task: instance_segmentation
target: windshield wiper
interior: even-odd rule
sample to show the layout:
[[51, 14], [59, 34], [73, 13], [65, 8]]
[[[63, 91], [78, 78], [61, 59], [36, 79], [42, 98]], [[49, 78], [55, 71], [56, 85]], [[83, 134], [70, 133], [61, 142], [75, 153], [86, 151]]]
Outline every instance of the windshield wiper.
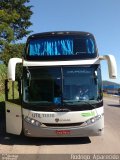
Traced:
[[[90, 105], [90, 106], [93, 107], [94, 109], [96, 109], [96, 106], [90, 103], [88, 101], [82, 101], [83, 102]], [[81, 102], [81, 101], [80, 101]]]
[[87, 101], [79, 100], [76, 101], [72, 102], [74, 101], [66, 102], [63, 103], [67, 104], [65, 103], [69, 103], [73, 104], [77, 102], [81, 102], [85, 103], [89, 105], [93, 108], [96, 109], [96, 106], [92, 104]]

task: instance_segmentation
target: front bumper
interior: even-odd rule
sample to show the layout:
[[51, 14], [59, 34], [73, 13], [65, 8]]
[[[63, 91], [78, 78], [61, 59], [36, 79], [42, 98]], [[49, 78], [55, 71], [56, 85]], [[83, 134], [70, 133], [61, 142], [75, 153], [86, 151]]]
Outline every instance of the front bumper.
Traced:
[[24, 120], [23, 123], [23, 127], [24, 135], [30, 137], [57, 137], [55, 138], [60, 137], [82, 137], [95, 136], [99, 136], [103, 134], [104, 130], [104, 119], [102, 116], [99, 120], [92, 124], [84, 127], [79, 126], [59, 127], [60, 128], [56, 127], [40, 127], [40, 126], [38, 127], [33, 125], [29, 123]]

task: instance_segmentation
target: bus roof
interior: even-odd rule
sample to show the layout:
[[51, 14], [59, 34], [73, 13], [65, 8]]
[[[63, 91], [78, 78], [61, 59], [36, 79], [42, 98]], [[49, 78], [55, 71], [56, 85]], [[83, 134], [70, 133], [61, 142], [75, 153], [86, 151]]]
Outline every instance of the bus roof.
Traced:
[[69, 35], [73, 35], [86, 36], [90, 36], [94, 37], [92, 33], [80, 31], [53, 31], [49, 32], [45, 32], [33, 34], [28, 37], [28, 39], [31, 38], [29, 39], [36, 37], [40, 37], [49, 36], [53, 36], [62, 35], [60, 36], [64, 35], [62, 36]]

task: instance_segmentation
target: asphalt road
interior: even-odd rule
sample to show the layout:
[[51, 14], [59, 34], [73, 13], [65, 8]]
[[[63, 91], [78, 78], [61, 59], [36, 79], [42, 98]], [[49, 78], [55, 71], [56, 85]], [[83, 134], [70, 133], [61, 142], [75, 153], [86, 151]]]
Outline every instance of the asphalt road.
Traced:
[[[104, 154], [102, 153], [111, 154], [120, 154], [120, 106], [117, 98], [106, 98], [104, 99], [105, 113], [105, 131], [103, 136], [93, 137], [73, 138], [56, 139], [52, 138], [30, 138], [19, 136], [15, 136], [7, 134], [1, 134], [0, 137], [0, 152], [1, 154], [5, 153], [12, 154], [35, 154], [34, 156], [38, 156], [37, 154], [88, 154]], [[54, 157], [58, 160], [59, 160], [59, 155], [58, 157]], [[54, 158], [50, 158], [53, 159], [54, 159]]]

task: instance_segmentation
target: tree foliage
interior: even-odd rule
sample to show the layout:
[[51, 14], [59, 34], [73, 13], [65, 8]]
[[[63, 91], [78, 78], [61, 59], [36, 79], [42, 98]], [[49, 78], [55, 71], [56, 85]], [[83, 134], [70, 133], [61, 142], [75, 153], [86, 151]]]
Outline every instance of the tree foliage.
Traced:
[[6, 44], [14, 41], [14, 42], [21, 39], [30, 33], [32, 31], [28, 31], [28, 28], [33, 24], [30, 22], [30, 18], [32, 14], [31, 7], [33, 6], [26, 6], [27, 2], [28, 4], [30, 0], [0, 0], [0, 45], [2, 46]]
[[4, 90], [4, 80], [6, 79], [7, 75], [7, 68], [4, 64], [0, 64], [0, 92], [3, 92]]
[[21, 44], [23, 43], [19, 44], [7, 44], [4, 49], [4, 53], [3, 51], [1, 58], [5, 65], [8, 65], [8, 62], [10, 58], [16, 58], [14, 57], [21, 58], [24, 51], [25, 44]]
[[[1, 58], [5, 65], [7, 66], [10, 58], [16, 58], [14, 57], [21, 58], [22, 58], [22, 55], [24, 51], [25, 44], [7, 44], [4, 49], [4, 53], [3, 51]], [[21, 75], [22, 70], [21, 65], [17, 65], [16, 73], [16, 77], [19, 78]]]

